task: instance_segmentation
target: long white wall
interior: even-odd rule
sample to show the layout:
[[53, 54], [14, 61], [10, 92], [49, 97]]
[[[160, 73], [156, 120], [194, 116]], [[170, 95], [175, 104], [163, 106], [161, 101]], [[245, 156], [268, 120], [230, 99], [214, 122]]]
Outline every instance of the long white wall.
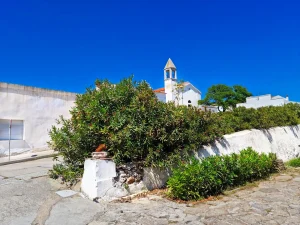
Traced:
[[299, 126], [287, 127], [280, 127], [274, 128], [267, 130], [248, 130], [235, 133], [229, 135], [225, 135], [223, 140], [216, 141], [214, 144], [202, 147], [198, 152], [198, 157], [205, 157], [213, 155], [220, 155], [234, 153], [238, 153], [239, 151], [248, 147], [253, 147], [253, 149], [259, 152], [269, 153], [271, 152], [276, 153], [278, 157], [284, 161], [286, 161], [292, 158], [300, 156], [300, 124]]
[[[61, 114], [66, 118], [70, 117], [69, 111], [74, 104], [74, 102], [77, 94], [71, 93], [44, 89], [11, 84], [4, 83], [0, 83], [0, 119], [24, 120], [24, 136], [22, 140], [11, 141], [11, 153], [15, 154], [30, 150], [48, 150], [47, 142], [49, 138], [48, 132], [54, 124]], [[8, 155], [8, 141], [0, 141], [0, 155]]]
[[264, 107], [269, 106], [282, 106], [286, 104], [290, 103], [288, 99], [277, 96], [280, 98], [273, 97], [269, 94], [265, 95], [259, 96], [254, 96], [246, 98], [246, 103], [241, 103], [237, 104], [237, 107], [256, 108]]

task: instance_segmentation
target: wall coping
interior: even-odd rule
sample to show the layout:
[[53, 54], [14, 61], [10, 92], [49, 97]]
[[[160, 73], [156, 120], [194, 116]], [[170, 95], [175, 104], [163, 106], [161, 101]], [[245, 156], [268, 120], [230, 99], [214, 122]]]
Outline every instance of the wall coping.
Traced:
[[70, 98], [75, 100], [77, 93], [62, 91], [48, 89], [44, 88], [40, 88], [31, 86], [27, 86], [15, 84], [0, 82], [0, 92], [13, 93], [27, 95], [39, 96], [50, 97], [55, 97]]

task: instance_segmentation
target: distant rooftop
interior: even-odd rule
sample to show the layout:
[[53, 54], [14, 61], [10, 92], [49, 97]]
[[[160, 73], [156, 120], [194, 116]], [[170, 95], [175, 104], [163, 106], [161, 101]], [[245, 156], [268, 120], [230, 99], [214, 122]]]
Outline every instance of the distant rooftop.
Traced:
[[279, 95], [273, 96], [270, 94], [264, 94], [266, 95], [253, 96], [247, 97], [247, 99], [251, 99], [264, 97], [268, 97], [273, 100], [278, 99], [286, 99], [286, 98]]

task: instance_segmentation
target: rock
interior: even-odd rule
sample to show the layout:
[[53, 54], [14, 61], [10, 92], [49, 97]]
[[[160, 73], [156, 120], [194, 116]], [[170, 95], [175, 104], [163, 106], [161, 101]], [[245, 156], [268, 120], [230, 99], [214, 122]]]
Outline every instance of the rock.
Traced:
[[164, 218], [168, 219], [169, 218], [169, 214], [165, 212], [160, 212], [162, 213], [159, 213], [157, 217], [160, 219], [164, 219]]
[[180, 218], [178, 215], [174, 214], [170, 214], [168, 221], [168, 222], [172, 224], [173, 223], [178, 223], [182, 222], [184, 218]]
[[127, 184], [131, 184], [135, 182], [135, 178], [133, 177], [129, 177], [126, 182]]
[[80, 192], [81, 190], [81, 181], [77, 182], [72, 188], [72, 190], [76, 192]]
[[279, 190], [275, 188], [262, 188], [258, 190], [261, 192], [266, 193], [270, 193], [279, 192]]
[[275, 177], [275, 180], [281, 182], [285, 182], [293, 179], [293, 177], [288, 175], [281, 175], [277, 177]]
[[297, 177], [293, 179], [293, 181], [300, 182], [300, 177]]
[[130, 193], [131, 194], [135, 194], [140, 193], [146, 191], [146, 188], [144, 184], [142, 183], [144, 182], [138, 182], [140, 183], [135, 182], [131, 184], [128, 184], [128, 190]]
[[230, 209], [232, 208], [228, 209], [228, 211], [230, 214], [237, 213], [240, 209], [240, 207], [236, 207], [234, 208]]
[[249, 202], [249, 205], [260, 214], [265, 216], [266, 215], [272, 210], [272, 206], [271, 208], [269, 205], [257, 203], [258, 202]]
[[126, 178], [121, 178], [120, 177], [119, 182], [124, 183], [126, 182]]
[[78, 193], [79, 192], [77, 192], [70, 190], [60, 190], [62, 191], [57, 191], [56, 194], [57, 194], [63, 198], [66, 198], [74, 195]]
[[216, 208], [218, 209], [213, 209], [209, 211], [208, 210], [205, 214], [205, 218], [207, 219], [208, 218], [220, 217], [228, 214], [227, 210], [224, 208]]
[[286, 170], [286, 168], [284, 164], [283, 160], [279, 159], [276, 159], [275, 164], [275, 166], [276, 170], [280, 172]]
[[293, 209], [300, 209], [300, 205], [290, 204], [289, 207]]
[[197, 208], [196, 208], [192, 207], [194, 208], [188, 208], [184, 210], [184, 213], [188, 215], [196, 215], [201, 213], [201, 209]]
[[149, 200], [154, 201], [159, 201], [163, 199], [161, 196], [151, 195], [149, 195], [148, 198]]

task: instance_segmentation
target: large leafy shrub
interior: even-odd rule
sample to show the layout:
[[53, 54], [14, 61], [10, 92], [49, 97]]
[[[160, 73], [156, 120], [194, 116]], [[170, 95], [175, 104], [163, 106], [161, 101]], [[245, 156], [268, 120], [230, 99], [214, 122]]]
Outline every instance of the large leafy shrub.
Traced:
[[172, 176], [168, 180], [169, 195], [174, 198], [185, 200], [195, 200], [210, 196], [219, 194], [228, 188], [254, 181], [268, 176], [275, 171], [276, 161], [276, 155], [271, 153], [267, 155], [265, 154], [260, 154], [256, 152], [251, 148], [248, 148], [241, 151], [240, 154], [233, 154], [225, 156], [214, 156], [205, 158], [200, 161], [197, 159], [193, 158], [190, 163], [181, 164], [178, 168], [174, 169]]
[[[172, 103], [167, 104], [158, 101], [153, 91], [146, 82], [134, 82], [132, 78], [128, 78], [115, 85], [106, 80], [102, 81], [96, 81], [97, 89], [89, 89], [82, 95], [78, 95], [75, 103], [75, 107], [71, 110], [71, 119], [67, 120], [61, 117], [58, 121], [58, 126], [54, 126], [50, 132], [51, 141], [50, 143], [52, 148], [58, 151], [63, 158], [65, 167], [73, 168], [82, 167], [85, 159], [96, 149], [99, 144], [104, 143], [107, 145], [109, 154], [118, 164], [129, 162], [141, 162], [146, 165], [157, 166], [169, 166], [187, 158], [190, 151], [199, 148], [201, 144], [210, 142], [223, 135], [214, 125], [215, 117], [210, 113], [206, 113], [201, 111], [196, 108], [189, 108], [185, 106], [176, 106]], [[53, 169], [53, 173], [60, 173], [61, 167]]]

